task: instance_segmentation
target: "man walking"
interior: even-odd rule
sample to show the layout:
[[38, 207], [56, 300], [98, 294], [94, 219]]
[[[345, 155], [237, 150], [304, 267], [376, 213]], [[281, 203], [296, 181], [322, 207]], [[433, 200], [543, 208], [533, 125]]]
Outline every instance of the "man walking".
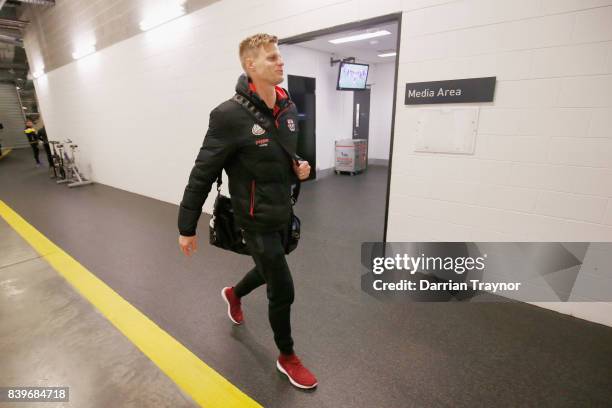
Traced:
[[38, 150], [39, 138], [37, 132], [34, 127], [32, 120], [28, 119], [25, 124], [24, 134], [25, 134], [32, 149], [35, 161], [36, 161], [36, 167], [40, 167], [41, 165], [39, 158], [39, 148]]
[[222, 295], [228, 306], [228, 316], [235, 325], [244, 323], [240, 299], [265, 283], [267, 290], [269, 322], [274, 333], [274, 340], [280, 352], [276, 365], [278, 370], [287, 376], [294, 386], [306, 389], [317, 387], [317, 380], [294, 353], [290, 322], [290, 311], [294, 298], [294, 285], [285, 257], [284, 245], [291, 213], [291, 186], [297, 179], [306, 180], [310, 173], [310, 165], [305, 161], [295, 162], [284, 149], [283, 145], [295, 153], [297, 145], [297, 110], [285, 91], [277, 85], [284, 81], [283, 62], [277, 43], [277, 37], [266, 34], [257, 34], [242, 40], [239, 48], [240, 60], [245, 74], [241, 75], [236, 86], [236, 93], [250, 101], [259, 112], [270, 119], [270, 128], [260, 126], [243, 106], [231, 99], [217, 106], [210, 114], [209, 128], [189, 178], [180, 207], [178, 220], [180, 249], [189, 256], [197, 249], [196, 228], [202, 208], [213, 183], [224, 168], [228, 176], [231, 199], [236, 221], [244, 231], [244, 238], [255, 265], [236, 286], [223, 288]]
[[[49, 165], [49, 169], [53, 167], [53, 159], [52, 154], [49, 143], [48, 137], [44, 125], [38, 129], [37, 134], [39, 139], [43, 144], [44, 149], [46, 153], [47, 159]], [[40, 127], [41, 123], [41, 122], [37, 123]]]

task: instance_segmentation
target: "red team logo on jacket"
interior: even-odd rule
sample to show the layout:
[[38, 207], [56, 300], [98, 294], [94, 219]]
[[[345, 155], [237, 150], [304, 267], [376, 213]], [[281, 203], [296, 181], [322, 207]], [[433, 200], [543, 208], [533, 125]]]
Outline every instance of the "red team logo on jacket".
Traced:
[[258, 147], [263, 147], [268, 146], [268, 142], [271, 140], [268, 138], [263, 138], [261, 139], [257, 139], [255, 142]]
[[294, 119], [289, 118], [288, 120], [287, 118], [287, 125], [290, 130], [290, 131], [294, 132], [296, 130], [295, 123], [293, 120]]

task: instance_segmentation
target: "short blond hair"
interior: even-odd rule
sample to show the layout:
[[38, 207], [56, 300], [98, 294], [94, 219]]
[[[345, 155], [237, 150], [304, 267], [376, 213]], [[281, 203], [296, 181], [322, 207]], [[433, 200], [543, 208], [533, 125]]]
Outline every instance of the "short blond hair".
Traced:
[[269, 44], [278, 44], [278, 38], [273, 35], [263, 33], [259, 33], [248, 37], [241, 41], [239, 47], [239, 55], [242, 66], [246, 73], [245, 59], [247, 56], [251, 56], [254, 52], [258, 51], [261, 46]]

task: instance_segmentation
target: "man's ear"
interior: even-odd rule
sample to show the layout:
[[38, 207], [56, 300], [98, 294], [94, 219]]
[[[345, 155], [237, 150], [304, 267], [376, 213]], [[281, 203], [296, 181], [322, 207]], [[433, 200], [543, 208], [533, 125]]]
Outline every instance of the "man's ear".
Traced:
[[247, 57], [245, 60], [245, 64], [247, 68], [251, 70], [255, 68], [254, 63], [254, 58], [252, 57]]

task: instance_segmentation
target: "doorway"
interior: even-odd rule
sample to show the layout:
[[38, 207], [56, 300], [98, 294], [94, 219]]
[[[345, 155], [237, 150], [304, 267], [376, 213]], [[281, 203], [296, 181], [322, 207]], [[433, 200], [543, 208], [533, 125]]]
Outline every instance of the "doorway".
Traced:
[[316, 170], [317, 166], [316, 159], [316, 97], [315, 93], [316, 87], [316, 78], [294, 75], [288, 75], [288, 87], [289, 93], [298, 110], [298, 127], [299, 131], [298, 136], [297, 154], [301, 157], [308, 161], [311, 167], [311, 172], [309, 177], [306, 181], [312, 180], [316, 178]]
[[[317, 183], [308, 183], [307, 193], [311, 200], [302, 204], [303, 214], [317, 236], [325, 237], [336, 236], [346, 242], [365, 242], [386, 241], [394, 124], [397, 94], [397, 77], [401, 31], [401, 12], [325, 29], [279, 40], [279, 44], [287, 73], [287, 87], [298, 108], [300, 129], [298, 153], [308, 160], [316, 171], [310, 176], [317, 179]], [[363, 171], [352, 173], [335, 171], [337, 158], [337, 142], [348, 139], [367, 139], [367, 165]], [[349, 86], [340, 86], [344, 64], [351, 64], [366, 68], [365, 83], [354, 82]]]
[[369, 132], [370, 104], [370, 89], [366, 89], [362, 91], [354, 91], [353, 102], [353, 132], [352, 130], [353, 139], [363, 139], [368, 140]]

